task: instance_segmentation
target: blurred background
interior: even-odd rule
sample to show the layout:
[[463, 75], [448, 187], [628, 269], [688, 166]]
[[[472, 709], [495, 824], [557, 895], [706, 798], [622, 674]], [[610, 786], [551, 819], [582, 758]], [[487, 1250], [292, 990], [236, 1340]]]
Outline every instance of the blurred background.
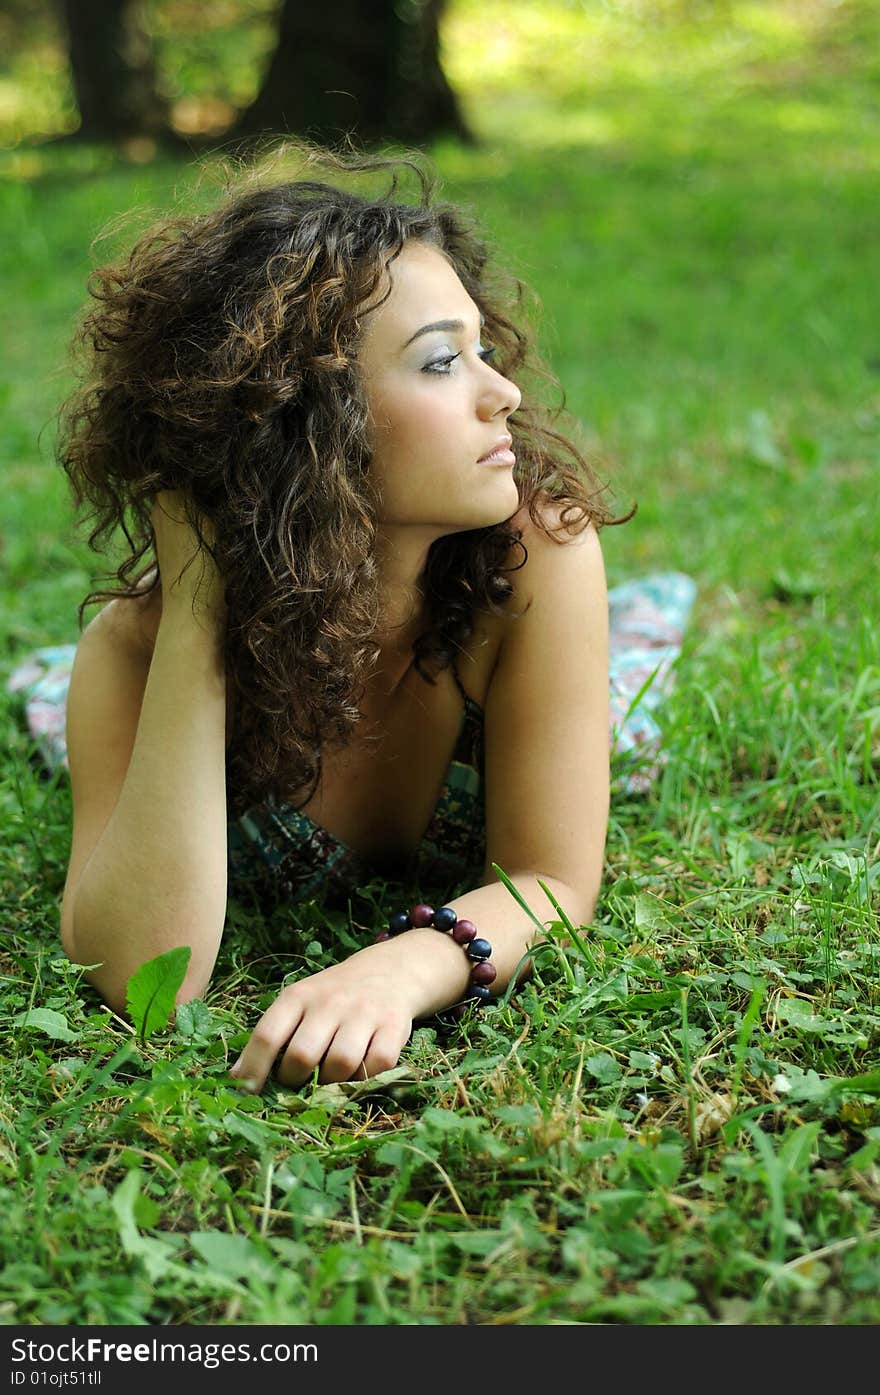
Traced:
[[580, 440], [610, 484], [618, 513], [639, 501], [636, 519], [603, 535], [609, 584], [649, 570], [683, 569], [699, 582], [696, 634], [752, 633], [781, 613], [832, 633], [876, 612], [880, 374], [878, 167], [880, 163], [880, 6], [869, 0], [329, 0], [319, 6], [276, 0], [5, 0], [0, 10], [0, 288], [4, 313], [0, 383], [0, 566], [7, 666], [25, 647], [76, 639], [76, 606], [105, 567], [73, 529], [65, 479], [53, 462], [54, 412], [72, 383], [67, 354], [91, 269], [132, 241], [113, 224], [134, 209], [140, 221], [214, 200], [217, 186], [203, 174], [219, 156], [246, 152], [250, 141], [293, 132], [333, 144], [345, 130], [370, 148], [418, 146], [435, 161], [444, 194], [477, 214], [499, 255], [539, 295], [538, 343], [562, 382]]

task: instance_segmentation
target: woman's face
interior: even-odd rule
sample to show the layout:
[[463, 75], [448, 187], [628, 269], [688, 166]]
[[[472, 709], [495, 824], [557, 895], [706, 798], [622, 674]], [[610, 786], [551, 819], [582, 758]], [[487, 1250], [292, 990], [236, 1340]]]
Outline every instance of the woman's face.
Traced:
[[[520, 404], [520, 390], [492, 367], [485, 354], [492, 346], [480, 344], [480, 311], [443, 255], [427, 244], [411, 240], [391, 266], [392, 292], [385, 303], [367, 316], [359, 357], [371, 415], [372, 470], [381, 491], [380, 518], [384, 525], [421, 524], [445, 532], [490, 526], [508, 519], [519, 507], [507, 421]], [[509, 447], [496, 463], [482, 460], [500, 444]]]

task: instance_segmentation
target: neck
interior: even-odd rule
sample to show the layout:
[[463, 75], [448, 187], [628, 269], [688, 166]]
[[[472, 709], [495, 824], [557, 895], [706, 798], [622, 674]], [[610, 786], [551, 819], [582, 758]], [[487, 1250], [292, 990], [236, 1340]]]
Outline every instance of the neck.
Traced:
[[381, 608], [379, 625], [372, 637], [380, 652], [375, 662], [363, 708], [380, 712], [403, 686], [413, 666], [413, 645], [426, 626], [423, 581], [429, 544], [402, 546], [398, 535], [393, 542], [386, 537], [376, 556], [380, 579]]
[[426, 609], [424, 595], [424, 583], [429, 549], [434, 540], [443, 534], [437, 530], [419, 527], [380, 528], [376, 542], [376, 558], [381, 600], [380, 624], [372, 637], [384, 655], [393, 660], [411, 652], [413, 643], [426, 626]]

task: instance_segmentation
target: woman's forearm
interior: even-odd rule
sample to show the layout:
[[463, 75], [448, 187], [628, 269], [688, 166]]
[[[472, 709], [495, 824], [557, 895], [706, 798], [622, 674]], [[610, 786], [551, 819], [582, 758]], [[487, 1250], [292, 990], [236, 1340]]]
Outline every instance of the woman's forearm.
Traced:
[[[259, 1092], [278, 1061], [277, 1079], [296, 1088], [306, 1082], [317, 1068], [320, 1083], [371, 1077], [395, 1065], [414, 1025], [462, 1000], [470, 979], [471, 963], [451, 934], [431, 928], [413, 928], [397, 936], [367, 945], [343, 961], [285, 986], [257, 1023], [231, 1074], [241, 1088]], [[461, 919], [470, 919], [493, 947], [492, 960], [498, 970], [495, 993], [503, 992], [515, 974], [522, 978], [528, 970], [527, 950], [543, 933], [502, 884], [484, 886], [449, 903]], [[539, 875], [574, 923], [592, 908], [587, 899], [559, 880], [528, 872], [512, 872], [509, 877], [543, 924], [558, 917], [551, 904], [545, 917], [539, 899]]]
[[171, 948], [188, 945], [193, 951], [179, 1000], [200, 995], [208, 984], [221, 939], [227, 901], [227, 847], [225, 771], [226, 687], [220, 641], [215, 629], [195, 619], [186, 603], [163, 609], [129, 766], [115, 809], [82, 874], [73, 908], [73, 952], [78, 963], [102, 965], [90, 974], [93, 983], [116, 1011], [124, 1011], [126, 982], [142, 963]]
[[[470, 978], [470, 964], [461, 946], [450, 935], [429, 928], [410, 931], [360, 952], [381, 955], [399, 969], [404, 962], [417, 1000], [416, 1017], [427, 1017], [461, 1000]], [[502, 993], [516, 973], [520, 979], [530, 973], [530, 963], [521, 964], [528, 948], [543, 937], [531, 917], [524, 911], [503, 883], [482, 886], [447, 903], [461, 919], [468, 919], [476, 926], [478, 935], [492, 945], [491, 961], [498, 974], [492, 986], [493, 996]], [[566, 884], [554, 878], [523, 871], [513, 871], [509, 877], [540, 922], [545, 925], [560, 918], [538, 884], [539, 875], [576, 927], [589, 921], [595, 908]]]

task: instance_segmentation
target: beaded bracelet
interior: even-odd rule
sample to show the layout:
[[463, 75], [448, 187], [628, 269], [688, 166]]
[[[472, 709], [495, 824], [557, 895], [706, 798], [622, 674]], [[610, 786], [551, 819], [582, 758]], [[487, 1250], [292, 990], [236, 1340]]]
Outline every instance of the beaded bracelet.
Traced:
[[387, 930], [376, 935], [376, 942], [382, 942], [413, 928], [422, 928], [430, 926], [443, 933], [451, 931], [453, 939], [461, 945], [472, 965], [470, 982], [462, 999], [436, 1015], [437, 1020], [443, 1024], [459, 1020], [470, 1007], [481, 1007], [491, 1001], [490, 984], [496, 979], [497, 971], [490, 961], [492, 946], [487, 940], [478, 936], [476, 926], [468, 919], [459, 919], [454, 909], [448, 906], [436, 909], [422, 902], [403, 912], [398, 912], [390, 918]]

